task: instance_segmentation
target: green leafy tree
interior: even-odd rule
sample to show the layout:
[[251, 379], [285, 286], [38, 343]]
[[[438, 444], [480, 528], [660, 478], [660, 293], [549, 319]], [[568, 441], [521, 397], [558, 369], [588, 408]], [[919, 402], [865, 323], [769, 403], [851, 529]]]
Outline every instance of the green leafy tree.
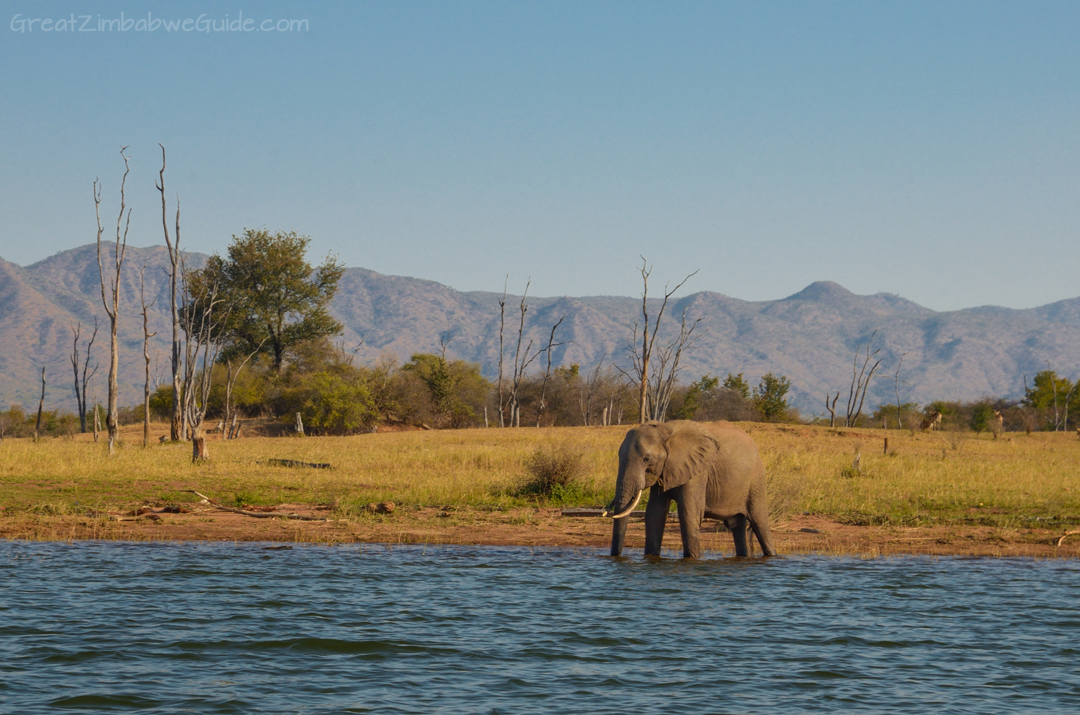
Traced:
[[986, 401], [975, 404], [971, 409], [970, 428], [978, 434], [991, 428], [991, 422], [994, 418], [995, 411], [992, 405]]
[[788, 408], [786, 396], [791, 386], [790, 380], [783, 376], [777, 376], [770, 372], [762, 377], [760, 382], [754, 392], [752, 402], [766, 421], [771, 421], [784, 415]]
[[437, 427], [460, 427], [474, 424], [478, 418], [477, 411], [482, 409], [491, 388], [490, 383], [481, 375], [479, 365], [458, 360], [449, 361], [440, 355], [425, 353], [419, 353], [412, 356], [409, 363], [403, 366], [402, 372], [414, 374], [426, 387], [430, 397]]
[[1066, 396], [1070, 393], [1072, 386], [1070, 381], [1066, 378], [1058, 376], [1055, 371], [1048, 369], [1035, 374], [1032, 387], [1026, 389], [1024, 402], [1029, 406], [1038, 409], [1053, 409], [1055, 401], [1055, 391], [1059, 407], [1063, 404]]
[[896, 404], [885, 403], [880, 405], [870, 418], [875, 425], [888, 424], [896, 428], [901, 428], [905, 425], [901, 424], [902, 417], [914, 415], [919, 411], [919, 405], [916, 403], [909, 402], [901, 404], [899, 410]]
[[328, 309], [344, 270], [343, 266], [330, 256], [316, 269], [305, 258], [311, 238], [291, 232], [270, 233], [265, 230], [246, 229], [241, 236], [234, 236], [226, 257], [212, 256], [205, 267], [193, 278], [201, 285], [215, 285], [219, 296], [227, 299], [228, 315], [222, 335], [229, 345], [222, 357], [260, 353], [270, 356], [273, 371], [278, 372], [291, 349], [300, 344], [341, 333], [342, 325], [328, 314]]
[[719, 378], [713, 377], [706, 373], [698, 381], [691, 383], [683, 395], [679, 405], [672, 409], [672, 418], [677, 419], [694, 419], [701, 406], [703, 398], [713, 392], [719, 385]]
[[580, 378], [580, 365], [577, 363], [573, 363], [568, 367], [560, 366], [555, 368], [553, 374], [557, 377], [563, 380], [568, 384], [571, 384]]
[[1075, 406], [1080, 380], [1076, 386], [1067, 378], [1058, 376], [1054, 370], [1048, 369], [1035, 374], [1032, 387], [1025, 389], [1024, 404], [1045, 415], [1051, 429], [1067, 428], [1068, 417], [1070, 408]]
[[316, 433], [331, 434], [347, 434], [368, 430], [377, 420], [378, 416], [372, 396], [368, 388], [362, 381], [331, 372], [317, 372], [297, 376], [293, 385], [285, 391], [287, 399], [297, 407], [296, 411], [300, 412], [305, 424]]
[[750, 400], [750, 386], [744, 378], [744, 374], [740, 372], [737, 376], [729, 373], [723, 382], [723, 387], [736, 392], [740, 394], [744, 400]]

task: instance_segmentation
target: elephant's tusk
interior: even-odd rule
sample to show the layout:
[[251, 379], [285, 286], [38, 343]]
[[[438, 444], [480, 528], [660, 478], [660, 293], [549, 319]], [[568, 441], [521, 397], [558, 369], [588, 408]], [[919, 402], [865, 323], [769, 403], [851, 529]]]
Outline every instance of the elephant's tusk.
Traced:
[[[630, 514], [639, 503], [643, 490], [639, 490], [633, 501], [627, 509], [616, 515], [611, 516], [611, 518], [616, 519], [624, 518]], [[607, 516], [606, 510], [604, 516]]]

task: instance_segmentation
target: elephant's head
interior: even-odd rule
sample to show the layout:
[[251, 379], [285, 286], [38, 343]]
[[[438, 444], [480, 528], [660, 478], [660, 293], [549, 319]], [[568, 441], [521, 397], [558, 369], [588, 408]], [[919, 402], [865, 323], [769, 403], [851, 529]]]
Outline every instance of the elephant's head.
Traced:
[[697, 476], [703, 476], [711, 457], [716, 454], [717, 442], [697, 424], [690, 422], [663, 423], [650, 422], [629, 430], [619, 450], [619, 467], [615, 497], [603, 515], [618, 519], [626, 517], [637, 505], [643, 491], [658, 483], [665, 490], [684, 485]]

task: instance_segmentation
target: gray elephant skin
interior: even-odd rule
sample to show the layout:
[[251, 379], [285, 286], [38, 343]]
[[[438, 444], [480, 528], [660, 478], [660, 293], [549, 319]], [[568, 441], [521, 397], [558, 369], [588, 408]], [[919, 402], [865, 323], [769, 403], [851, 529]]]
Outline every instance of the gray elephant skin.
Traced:
[[768, 524], [765, 470], [756, 445], [748, 434], [728, 422], [702, 423], [688, 421], [646, 422], [628, 432], [619, 450], [619, 468], [615, 496], [604, 515], [614, 515], [611, 555], [620, 556], [623, 548], [629, 514], [637, 504], [644, 489], [650, 489], [645, 515], [645, 555], [659, 556], [671, 500], [676, 501], [685, 558], [698, 558], [701, 552], [699, 531], [703, 518], [720, 519], [732, 533], [737, 556], [748, 556], [747, 522], [766, 556], [776, 555]]

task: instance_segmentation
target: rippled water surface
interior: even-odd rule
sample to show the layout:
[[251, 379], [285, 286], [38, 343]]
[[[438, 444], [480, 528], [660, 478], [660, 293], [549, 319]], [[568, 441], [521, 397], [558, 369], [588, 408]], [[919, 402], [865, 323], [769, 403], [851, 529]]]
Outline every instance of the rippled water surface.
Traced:
[[40, 544], [0, 542], [0, 712], [93, 711], [328, 713], [345, 712], [805, 712], [809, 711], [1080, 712], [1080, 563], [1057, 561], [898, 558], [865, 560], [805, 556], [763, 560], [645, 561], [639, 556], [615, 560], [593, 551], [450, 547], [284, 547], [266, 544]]

